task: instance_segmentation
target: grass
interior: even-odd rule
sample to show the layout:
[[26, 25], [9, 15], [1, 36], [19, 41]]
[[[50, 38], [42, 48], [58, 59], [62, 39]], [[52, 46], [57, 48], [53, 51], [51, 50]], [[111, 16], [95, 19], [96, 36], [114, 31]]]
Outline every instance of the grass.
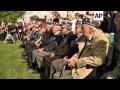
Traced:
[[32, 74], [33, 70], [27, 70], [27, 64], [26, 60], [22, 59], [21, 58], [21, 52], [24, 50], [20, 48], [19, 47], [19, 42], [18, 40], [16, 44], [14, 44], [7, 42], [4, 44], [3, 41], [0, 41], [0, 79], [40, 79], [40, 74]]

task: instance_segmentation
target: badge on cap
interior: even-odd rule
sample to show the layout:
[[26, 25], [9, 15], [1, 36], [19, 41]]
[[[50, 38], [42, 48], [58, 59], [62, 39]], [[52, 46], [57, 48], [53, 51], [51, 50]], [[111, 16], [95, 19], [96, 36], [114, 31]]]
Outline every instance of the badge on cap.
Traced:
[[99, 27], [99, 23], [89, 18], [85, 18], [82, 20], [82, 24], [87, 24], [93, 26], [97, 28]]

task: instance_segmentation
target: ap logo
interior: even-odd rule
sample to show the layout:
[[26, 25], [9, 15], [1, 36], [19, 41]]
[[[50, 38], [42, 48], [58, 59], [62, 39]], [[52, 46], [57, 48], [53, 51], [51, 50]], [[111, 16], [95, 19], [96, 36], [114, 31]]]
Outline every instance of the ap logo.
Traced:
[[101, 21], [102, 23], [103, 20], [103, 16], [104, 18], [103, 14], [104, 16], [103, 11], [94, 11], [94, 20], [97, 21]]

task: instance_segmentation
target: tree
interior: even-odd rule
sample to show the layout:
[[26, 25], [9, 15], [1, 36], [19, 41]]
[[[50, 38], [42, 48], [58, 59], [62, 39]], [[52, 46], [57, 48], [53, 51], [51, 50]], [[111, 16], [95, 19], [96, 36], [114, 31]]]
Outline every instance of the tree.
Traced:
[[39, 19], [39, 17], [35, 15], [33, 16], [30, 17], [31, 22], [33, 20], [38, 21]]
[[16, 20], [23, 15], [25, 11], [0, 11], [0, 24], [2, 20], [6, 23], [10, 21], [14, 23], [18, 21]]

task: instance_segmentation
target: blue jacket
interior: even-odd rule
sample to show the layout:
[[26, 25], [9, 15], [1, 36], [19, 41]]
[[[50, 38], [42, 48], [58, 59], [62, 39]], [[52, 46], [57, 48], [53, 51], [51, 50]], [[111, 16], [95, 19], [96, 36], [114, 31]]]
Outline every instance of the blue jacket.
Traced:
[[46, 46], [45, 46], [43, 50], [48, 52], [53, 51], [54, 51], [57, 46], [59, 46], [59, 45], [62, 41], [63, 39], [62, 32], [58, 33], [60, 34], [54, 35], [52, 36], [49, 42], [51, 42]]

